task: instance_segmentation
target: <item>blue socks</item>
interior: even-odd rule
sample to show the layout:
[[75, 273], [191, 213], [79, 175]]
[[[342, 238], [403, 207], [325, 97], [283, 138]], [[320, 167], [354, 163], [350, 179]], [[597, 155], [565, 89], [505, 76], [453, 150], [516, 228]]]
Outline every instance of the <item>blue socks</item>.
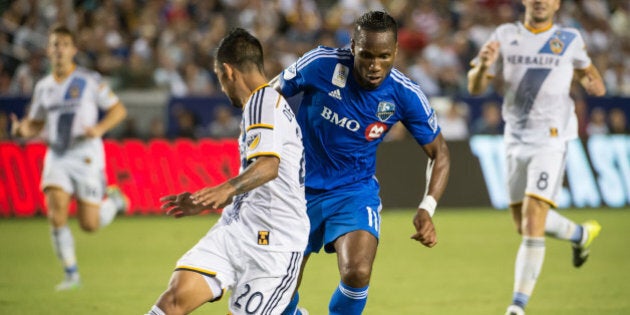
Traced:
[[292, 299], [285, 309], [281, 314], [282, 315], [300, 315], [300, 313], [298, 313], [297, 308], [299, 300], [299, 293], [296, 291]]
[[366, 305], [369, 285], [361, 288], [355, 288], [348, 286], [341, 281], [335, 292], [334, 292], [329, 305], [329, 315], [360, 315]]

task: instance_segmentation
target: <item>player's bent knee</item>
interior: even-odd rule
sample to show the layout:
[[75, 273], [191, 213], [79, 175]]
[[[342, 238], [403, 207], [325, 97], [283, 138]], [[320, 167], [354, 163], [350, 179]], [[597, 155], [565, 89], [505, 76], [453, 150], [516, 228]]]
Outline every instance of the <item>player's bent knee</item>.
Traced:
[[99, 227], [98, 223], [90, 222], [80, 222], [80, 228], [84, 231], [89, 233], [93, 233], [96, 232], [99, 228]]
[[170, 288], [161, 295], [156, 304], [165, 314], [169, 315], [173, 315], [186, 314], [185, 307], [180, 303], [181, 299], [177, 297], [177, 292], [172, 288]]
[[350, 286], [355, 287], [362, 287], [368, 284], [370, 280], [372, 267], [369, 263], [363, 263], [361, 264], [344, 264], [340, 269], [341, 278], [344, 283]]

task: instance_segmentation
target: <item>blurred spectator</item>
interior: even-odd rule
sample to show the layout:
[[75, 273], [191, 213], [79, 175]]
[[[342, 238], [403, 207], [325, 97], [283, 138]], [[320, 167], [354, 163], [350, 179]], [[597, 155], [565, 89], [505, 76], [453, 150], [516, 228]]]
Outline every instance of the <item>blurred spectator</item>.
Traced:
[[11, 139], [10, 132], [10, 127], [9, 118], [7, 113], [3, 111], [0, 111], [0, 141], [4, 141], [9, 140]]
[[629, 130], [627, 124], [627, 119], [626, 114], [623, 109], [619, 108], [614, 108], [609, 111], [608, 121], [610, 126], [609, 128], [610, 134], [628, 134]]
[[164, 120], [160, 117], [155, 117], [153, 118], [152, 118], [149, 126], [148, 139], [159, 139], [166, 138], [166, 130]]
[[503, 134], [503, 123], [501, 115], [501, 109], [500, 104], [494, 101], [488, 101], [483, 103], [482, 108], [481, 116], [474, 121], [472, 125], [472, 133], [475, 134], [500, 135]]
[[17, 68], [14, 74], [10, 85], [9, 92], [10, 94], [19, 95], [26, 95], [30, 96], [33, 92], [34, 87], [36, 82], [46, 74], [46, 69], [44, 65], [45, 61], [45, 55], [40, 52], [34, 52], [29, 58], [27, 62], [20, 64]]
[[586, 132], [588, 136], [609, 134], [609, 130], [608, 126], [606, 122], [606, 114], [605, 110], [599, 107], [595, 107], [591, 112], [590, 116], [589, 121], [586, 128]]
[[182, 107], [178, 107], [173, 111], [175, 111], [174, 115], [176, 119], [177, 125], [176, 137], [193, 139], [195, 140], [200, 138], [204, 136], [203, 128], [199, 124], [199, 122], [195, 114], [191, 111]]
[[134, 139], [141, 138], [138, 131], [136, 121], [133, 117], [127, 117], [123, 123], [122, 126], [122, 130], [120, 134], [120, 138], [125, 139]]
[[233, 115], [230, 107], [223, 105], [216, 108], [214, 112], [214, 120], [209, 124], [208, 129], [208, 134], [210, 137], [218, 139], [223, 138], [237, 138], [240, 133], [240, 118]]
[[184, 79], [186, 84], [187, 90], [187, 95], [201, 96], [202, 95], [210, 95], [215, 92], [214, 84], [210, 75], [206, 70], [201, 68], [194, 63], [190, 62], [184, 66]]
[[159, 53], [159, 65], [155, 70], [153, 76], [155, 82], [158, 86], [167, 88], [172, 96], [181, 97], [186, 95], [188, 91], [187, 86], [185, 82], [182, 77], [178, 71], [175, 63], [168, 54], [164, 53]]
[[441, 129], [442, 134], [446, 140], [466, 140], [469, 136], [469, 131], [466, 117], [468, 112], [467, 104], [458, 102], [451, 102], [450, 106], [447, 107], [445, 115], [439, 116], [438, 119]]

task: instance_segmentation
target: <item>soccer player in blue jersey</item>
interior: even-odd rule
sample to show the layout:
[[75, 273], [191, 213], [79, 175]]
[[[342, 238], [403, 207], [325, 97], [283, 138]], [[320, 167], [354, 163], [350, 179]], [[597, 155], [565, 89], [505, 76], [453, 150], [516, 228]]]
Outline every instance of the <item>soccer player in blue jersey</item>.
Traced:
[[[374, 11], [365, 14], [356, 21], [350, 49], [340, 49], [321, 46], [307, 53], [273, 80], [274, 87], [288, 97], [304, 92], [298, 115], [298, 122], [302, 128], [306, 159], [306, 189], [307, 209], [311, 224], [310, 236], [302, 265], [302, 272], [310, 254], [323, 248], [328, 253], [337, 253], [340, 282], [330, 301], [329, 314], [361, 314], [367, 301], [368, 288], [379, 237], [381, 202], [379, 196], [379, 184], [375, 177], [376, 148], [390, 128], [399, 120], [404, 124], [429, 157], [427, 169], [427, 188], [413, 220], [415, 231], [411, 238], [430, 248], [438, 242], [432, 216], [447, 183], [450, 161], [448, 148], [440, 132], [435, 113], [419, 86], [393, 67], [397, 51], [397, 24], [387, 13]], [[296, 291], [292, 302], [283, 314], [305, 314], [297, 306], [299, 297]]]

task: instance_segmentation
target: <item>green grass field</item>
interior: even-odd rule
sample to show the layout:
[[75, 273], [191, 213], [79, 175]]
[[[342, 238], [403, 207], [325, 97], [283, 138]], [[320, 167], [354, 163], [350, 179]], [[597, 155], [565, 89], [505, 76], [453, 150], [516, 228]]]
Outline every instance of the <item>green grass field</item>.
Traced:
[[[218, 217], [213, 215], [176, 220], [165, 217], [120, 217], [109, 227], [95, 234], [79, 233], [76, 220], [71, 220], [76, 242], [83, 286], [79, 291], [55, 292], [53, 287], [62, 277], [59, 264], [51, 249], [47, 223], [44, 218], [0, 220], [0, 314], [145, 314], [165, 288], [176, 260], [202, 236]], [[383, 211], [382, 235], [365, 314], [394, 314], [477, 315], [502, 314], [511, 298], [514, 258], [521, 238], [514, 233], [508, 212], [485, 209], [441, 209], [433, 220], [437, 224], [439, 244], [430, 250], [409, 239], [412, 232], [410, 211]], [[630, 315], [630, 209], [563, 210], [562, 212], [578, 222], [595, 217], [604, 227], [593, 249], [590, 261], [579, 270], [571, 266], [571, 252], [569, 243], [548, 239], [546, 261], [528, 310], [529, 315]], [[302, 303], [313, 315], [327, 314], [328, 299], [338, 283], [335, 256], [321, 254], [310, 257], [301, 291]], [[202, 306], [196, 314], [227, 314], [226, 298], [219, 302]]]

